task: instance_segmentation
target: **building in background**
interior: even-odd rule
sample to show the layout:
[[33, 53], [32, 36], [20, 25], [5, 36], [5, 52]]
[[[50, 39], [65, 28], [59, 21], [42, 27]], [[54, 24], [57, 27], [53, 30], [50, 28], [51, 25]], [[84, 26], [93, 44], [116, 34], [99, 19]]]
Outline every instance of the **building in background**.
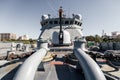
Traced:
[[113, 38], [117, 38], [120, 34], [120, 32], [119, 31], [115, 31], [110, 33], [112, 34], [111, 37]]
[[29, 40], [29, 36], [28, 35], [24, 35], [22, 36], [21, 36], [17, 39], [20, 40]]
[[0, 42], [1, 40], [1, 34], [0, 36]]
[[14, 39], [16, 40], [16, 34], [12, 33], [0, 33], [0, 41], [4, 41]]

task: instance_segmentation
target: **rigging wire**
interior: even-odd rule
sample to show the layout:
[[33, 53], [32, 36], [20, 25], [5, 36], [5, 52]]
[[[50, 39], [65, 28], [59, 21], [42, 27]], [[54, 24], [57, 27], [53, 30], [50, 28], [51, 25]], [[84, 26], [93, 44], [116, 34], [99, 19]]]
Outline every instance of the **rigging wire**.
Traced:
[[[51, 9], [54, 14], [53, 15], [54, 17], [58, 16], [58, 12], [58, 8], [63, 5], [63, 0], [57, 0], [59, 1], [55, 0], [56, 1], [53, 0], [49, 1], [51, 0], [46, 0], [46, 2], [47, 6]], [[57, 15], [55, 15], [56, 13]], [[56, 10], [56, 8], [57, 8], [57, 9]]]
[[46, 2], [48, 6], [53, 12], [54, 13], [56, 13], [56, 8], [55, 10], [54, 4], [53, 6], [51, 2], [53, 1], [50, 2], [50, 0], [46, 0]]

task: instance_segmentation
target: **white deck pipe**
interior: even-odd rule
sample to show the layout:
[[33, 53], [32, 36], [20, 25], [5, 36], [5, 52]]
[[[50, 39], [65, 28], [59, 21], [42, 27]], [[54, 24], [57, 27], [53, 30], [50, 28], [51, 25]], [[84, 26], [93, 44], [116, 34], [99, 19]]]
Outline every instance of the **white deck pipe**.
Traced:
[[35, 73], [39, 65], [46, 54], [47, 53], [47, 49], [43, 48], [40, 49], [36, 52], [33, 54], [26, 60], [25, 61], [21, 66], [17, 72], [13, 80], [34, 80]]
[[76, 57], [77, 57], [82, 68], [84, 73], [85, 77], [86, 80], [106, 80], [106, 79], [103, 73], [100, 68], [95, 61], [82, 50], [79, 48], [78, 49], [74, 49], [74, 53]]
[[84, 73], [85, 77], [86, 80], [106, 80], [106, 79], [103, 73], [97, 63], [88, 55], [84, 52], [86, 49], [84, 44], [86, 43], [82, 41], [85, 41], [84, 38], [79, 38], [81, 39], [77, 39], [74, 43], [74, 53], [78, 60], [80, 65], [81, 65], [82, 68]]

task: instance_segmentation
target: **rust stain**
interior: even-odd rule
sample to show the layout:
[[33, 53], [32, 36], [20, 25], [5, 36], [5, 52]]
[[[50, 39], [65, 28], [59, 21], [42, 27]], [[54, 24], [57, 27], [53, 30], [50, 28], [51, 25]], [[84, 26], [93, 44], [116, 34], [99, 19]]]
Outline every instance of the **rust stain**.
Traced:
[[53, 61], [49, 64], [54, 65], [65, 65], [65, 63], [60, 61]]

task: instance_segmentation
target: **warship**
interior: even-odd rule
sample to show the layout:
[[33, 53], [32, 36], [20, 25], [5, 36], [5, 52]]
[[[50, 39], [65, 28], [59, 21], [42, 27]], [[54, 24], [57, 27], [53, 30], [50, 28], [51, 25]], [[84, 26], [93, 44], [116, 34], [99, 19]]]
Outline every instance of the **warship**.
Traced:
[[[3, 80], [118, 80], [120, 79], [119, 62], [120, 61], [119, 50], [114, 50], [100, 51], [100, 49], [96, 47], [92, 48], [93, 49], [86, 48], [86, 41], [84, 36], [82, 32], [83, 28], [82, 27], [82, 16], [79, 14], [73, 14], [72, 17], [68, 17], [64, 14], [62, 13], [64, 12], [61, 6], [58, 12], [59, 12], [59, 17], [55, 18], [52, 18], [50, 14], [46, 15], [42, 15], [40, 24], [42, 26], [40, 35], [37, 41], [37, 47], [34, 52], [29, 57], [16, 60], [14, 60], [11, 62], [7, 62], [4, 64], [0, 66], [0, 79]], [[103, 47], [102, 45], [101, 43], [101, 47]]]

